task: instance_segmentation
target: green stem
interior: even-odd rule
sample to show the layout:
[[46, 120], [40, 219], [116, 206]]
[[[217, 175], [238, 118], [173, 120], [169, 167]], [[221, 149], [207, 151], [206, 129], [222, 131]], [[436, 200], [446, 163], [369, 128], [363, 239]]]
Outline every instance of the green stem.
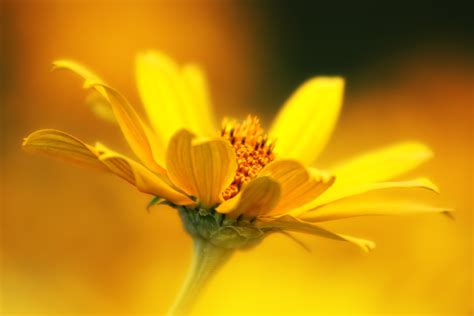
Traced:
[[232, 250], [227, 249], [215, 246], [211, 243], [199, 237], [193, 237], [194, 246], [192, 263], [182, 287], [176, 299], [168, 313], [168, 316], [186, 315], [191, 309], [194, 303], [207, 282], [213, 275], [215, 271], [223, 265], [233, 252]]

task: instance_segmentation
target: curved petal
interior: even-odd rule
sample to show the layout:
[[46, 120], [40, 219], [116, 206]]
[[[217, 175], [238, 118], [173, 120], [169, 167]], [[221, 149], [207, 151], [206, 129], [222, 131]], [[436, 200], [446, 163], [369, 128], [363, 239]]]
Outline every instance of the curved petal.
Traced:
[[418, 178], [413, 180], [403, 181], [369, 183], [345, 187], [334, 190], [331, 188], [322, 195], [314, 200], [314, 201], [302, 207], [291, 212], [291, 214], [295, 216], [309, 211], [313, 211], [327, 204], [333, 203], [368, 193], [378, 191], [390, 189], [425, 189], [439, 194], [439, 190], [435, 184], [426, 178]]
[[289, 215], [287, 215], [274, 219], [271, 218], [259, 219], [261, 221], [260, 226], [263, 227], [275, 228], [298, 232], [313, 234], [321, 237], [328, 238], [336, 240], [349, 242], [359, 247], [364, 251], [367, 252], [375, 248], [375, 242], [367, 240], [346, 235], [335, 233], [309, 222], [304, 221]]
[[209, 89], [205, 73], [199, 65], [189, 63], [191, 64], [185, 64], [182, 69], [182, 76], [189, 89], [190, 96], [192, 99], [194, 106], [191, 108], [194, 109], [196, 117], [192, 117], [192, 121], [196, 123], [198, 128], [203, 135], [213, 135], [218, 130], [217, 127], [209, 93]]
[[64, 132], [50, 129], [51, 130], [39, 130], [29, 135], [23, 142], [23, 148], [29, 152], [44, 154], [51, 157], [111, 172], [124, 179], [135, 186], [142, 192], [155, 195], [162, 197], [173, 203], [181, 205], [188, 205], [194, 203], [191, 199], [173, 189], [162, 175], [156, 175], [141, 165], [127, 158], [112, 152], [104, 147], [103, 145], [91, 146], [76, 138]]
[[425, 213], [448, 213], [452, 211], [450, 209], [442, 208], [411, 201], [412, 200], [400, 200], [388, 201], [384, 199], [376, 200], [368, 200], [358, 199], [353, 201], [349, 198], [336, 202], [327, 204], [313, 210], [302, 213], [299, 217], [304, 220], [314, 222], [318, 222], [363, 216], [390, 215], [407, 215]]
[[197, 196], [197, 190], [195, 189], [193, 165], [192, 162], [192, 142], [195, 136], [195, 135], [184, 129], [177, 132], [171, 139], [168, 144], [168, 148], [166, 154], [166, 165], [168, 176], [175, 185], [190, 195]]
[[53, 63], [55, 69], [67, 69], [80, 76], [85, 80], [85, 88], [93, 88], [104, 98], [109, 102], [120, 127], [125, 137], [131, 148], [141, 161], [152, 170], [160, 173], [164, 173], [164, 169], [156, 163], [150, 139], [152, 135], [148, 132], [146, 127], [138, 115], [128, 101], [119, 93], [114, 89], [108, 86], [99, 79], [93, 74], [86, 70], [86, 68], [76, 63], [65, 60], [61, 60]]
[[186, 128], [199, 135], [209, 136], [217, 132], [207, 90], [206, 82], [203, 72], [195, 65], [185, 65], [182, 69], [172, 59], [160, 52], [151, 51], [143, 54], [139, 54], [136, 59], [136, 74], [139, 92], [148, 115], [157, 135], [161, 137], [162, 143], [166, 144], [175, 132], [180, 129]]
[[100, 155], [99, 159], [104, 165], [108, 167], [110, 171], [137, 187], [139, 191], [157, 196], [158, 196], [177, 205], [190, 205], [194, 203], [190, 198], [172, 188], [170, 184], [166, 180], [163, 175], [157, 175], [153, 173], [140, 164], [130, 159], [114, 153], [108, 153]]
[[226, 214], [231, 218], [235, 218], [243, 214], [247, 217], [253, 218], [270, 212], [276, 205], [280, 199], [281, 191], [280, 185], [278, 182], [267, 176], [262, 176], [249, 181], [242, 189], [240, 193], [235, 197], [224, 202], [216, 209], [218, 212]]
[[33, 132], [29, 136], [25, 138], [22, 145], [24, 150], [28, 152], [42, 154], [54, 158], [97, 169], [106, 170], [108, 169], [97, 159], [99, 152], [93, 147], [85, 143], [73, 136], [62, 131], [51, 129], [45, 129]]
[[[435, 193], [439, 193], [438, 188], [429, 180], [425, 178], [419, 178], [413, 180], [405, 181], [365, 184], [339, 191], [327, 192], [313, 202], [292, 211], [290, 215], [297, 216], [305, 220], [317, 222], [360, 216], [379, 215], [399, 215], [436, 212], [442, 213], [451, 211], [447, 209], [436, 207], [413, 201], [413, 199], [406, 196], [410, 189], [424, 189]], [[380, 193], [392, 193], [392, 195], [384, 195]], [[404, 189], [403, 193], [397, 189]]]
[[[101, 94], [93, 90], [86, 100], [86, 103], [91, 109], [94, 114], [101, 119], [110, 123], [116, 123], [115, 116], [107, 101], [103, 98]], [[89, 80], [93, 80], [95, 82], [106, 83], [99, 76], [89, 69], [82, 65], [70, 60], [58, 60], [53, 65], [53, 69], [75, 69], [75, 72], [84, 78], [89, 78]]]
[[331, 190], [335, 190], [352, 185], [390, 180], [415, 168], [433, 156], [432, 152], [426, 145], [415, 142], [404, 142], [371, 151], [330, 169], [336, 175], [337, 180]]
[[327, 173], [315, 170], [312, 174], [299, 162], [292, 160], [279, 160], [271, 163], [264, 168], [259, 174], [259, 176], [269, 175], [281, 185], [281, 198], [278, 204], [270, 213], [271, 215], [281, 214], [288, 210], [301, 206], [313, 200], [330, 187], [334, 181], [334, 177]]
[[133, 108], [124, 97], [115, 90], [103, 84], [90, 82], [89, 85], [101, 87], [104, 89], [115, 115], [124, 135], [130, 146], [139, 159], [148, 167], [158, 173], [165, 173], [165, 171], [156, 161], [156, 156], [153, 151], [156, 143], [153, 139], [153, 136], [146, 125], [142, 121]]
[[339, 77], [316, 77], [304, 83], [289, 99], [279, 113], [271, 128], [270, 137], [276, 140], [275, 151], [279, 157], [299, 160], [307, 165], [311, 164], [317, 157], [324, 148], [330, 137], [335, 126], [342, 104], [344, 85], [344, 80]]
[[229, 186], [233, 180], [237, 167], [235, 153], [230, 143], [222, 139], [215, 139], [202, 142], [193, 141], [193, 134], [185, 130], [180, 130], [170, 139], [166, 157], [168, 172], [169, 177], [174, 184], [182, 188], [185, 192], [198, 198], [200, 202], [206, 206], [214, 206], [222, 201], [222, 191]]
[[65, 161], [89, 167], [96, 169], [107, 170], [101, 162], [97, 158], [99, 154], [95, 148], [85, 143], [79, 139], [67, 133], [52, 129], [44, 129], [33, 132], [24, 139], [22, 145], [24, 150], [28, 152], [40, 154]]
[[197, 196], [204, 205], [210, 206], [218, 204], [222, 201], [222, 192], [231, 184], [237, 169], [237, 164], [234, 151], [230, 144], [226, 140], [216, 139], [192, 145], [192, 159], [194, 174], [194, 179], [197, 191]]
[[69, 70], [83, 78], [86, 79], [96, 82], [105, 83], [100, 77], [88, 68], [72, 60], [68, 60], [64, 59], [65, 60], [57, 60], [53, 62], [53, 70], [55, 70], [64, 69]]

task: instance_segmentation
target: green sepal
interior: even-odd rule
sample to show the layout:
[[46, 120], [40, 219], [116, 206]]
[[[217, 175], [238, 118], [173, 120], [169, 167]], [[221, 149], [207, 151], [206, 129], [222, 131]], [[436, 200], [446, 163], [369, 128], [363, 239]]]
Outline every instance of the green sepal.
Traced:
[[154, 196], [147, 205], [146, 207], [147, 211], [149, 211], [151, 207], [152, 207], [163, 201], [164, 199], [158, 196]]
[[158, 205], [167, 205], [171, 207], [176, 208], [176, 205], [158, 196], [156, 196], [152, 198], [152, 199], [147, 205], [146, 209], [149, 211], [151, 207]]
[[224, 214], [219, 213], [214, 209], [208, 209], [200, 207], [189, 209], [185, 207], [178, 207], [183, 223], [185, 230], [192, 236], [202, 238], [210, 242], [216, 246], [227, 249], [242, 248], [255, 243], [263, 237], [264, 233], [262, 230], [256, 227], [249, 220], [238, 220], [226, 218]]
[[239, 248], [245, 247], [248, 244], [260, 238], [263, 234], [260, 230], [253, 228], [242, 227], [234, 226], [226, 226], [221, 228], [212, 235], [210, 241], [217, 246], [228, 249]]

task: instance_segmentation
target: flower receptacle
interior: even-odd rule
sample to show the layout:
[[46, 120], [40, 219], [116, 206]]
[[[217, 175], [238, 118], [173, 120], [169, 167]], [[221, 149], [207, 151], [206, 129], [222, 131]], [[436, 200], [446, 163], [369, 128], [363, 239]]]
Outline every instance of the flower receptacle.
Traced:
[[229, 219], [225, 217], [225, 215], [218, 212], [214, 209], [205, 209], [200, 207], [194, 208], [188, 208], [180, 206], [178, 209], [180, 215], [185, 229], [193, 238], [201, 238], [211, 243], [215, 246], [227, 249], [245, 248], [254, 244], [261, 240], [264, 236], [265, 232], [248, 221]]

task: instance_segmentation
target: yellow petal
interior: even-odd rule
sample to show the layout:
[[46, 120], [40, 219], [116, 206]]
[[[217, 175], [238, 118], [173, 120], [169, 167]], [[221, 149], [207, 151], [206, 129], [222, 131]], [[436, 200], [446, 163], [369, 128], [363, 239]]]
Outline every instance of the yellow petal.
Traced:
[[[105, 121], [112, 123], [116, 123], [116, 119], [110, 106], [106, 100], [98, 92], [94, 91], [86, 98], [86, 103], [91, 109], [94, 114]], [[101, 78], [92, 71], [84, 66], [70, 60], [60, 60], [53, 63], [54, 69], [75, 69], [74, 71], [82, 77], [97, 82], [105, 83]]]
[[139, 92], [153, 127], [164, 145], [178, 129], [186, 128], [199, 135], [207, 136], [216, 131], [215, 124], [207, 90], [205, 78], [198, 66], [190, 65], [181, 68], [169, 57], [159, 52], [149, 52], [137, 55], [136, 64], [136, 73]]
[[154, 145], [155, 144], [152, 139], [152, 135], [128, 101], [120, 94], [115, 90], [103, 84], [90, 82], [90, 86], [100, 87], [104, 89], [108, 100], [112, 106], [115, 116], [129, 145], [137, 156], [142, 161], [151, 169], [160, 173], [164, 173], [164, 169], [156, 163], [156, 158], [153, 151]]
[[270, 213], [271, 215], [281, 214], [290, 209], [303, 205], [317, 197], [330, 187], [334, 180], [333, 176], [324, 172], [315, 170], [311, 173], [300, 163], [293, 160], [281, 160], [270, 163], [259, 173], [259, 176], [269, 175], [281, 185], [281, 198], [278, 204]]
[[104, 82], [99, 76], [89, 69], [83, 65], [71, 60], [58, 60], [53, 62], [53, 70], [65, 69], [73, 72], [85, 79], [91, 80], [95, 82], [99, 82], [104, 83]]
[[192, 160], [192, 142], [195, 135], [185, 129], [179, 131], [173, 136], [169, 142], [166, 154], [166, 165], [168, 176], [175, 185], [190, 195], [197, 196], [197, 191], [195, 187], [193, 165]]
[[292, 215], [296, 216], [308, 211], [312, 211], [327, 204], [368, 193], [378, 191], [390, 189], [425, 189], [437, 193], [439, 193], [437, 186], [427, 178], [417, 178], [417, 179], [405, 181], [380, 182], [376, 183], [368, 183], [350, 186], [343, 188], [337, 188], [335, 189], [332, 187], [319, 197], [310, 203], [302, 207], [291, 212]]
[[230, 218], [235, 218], [243, 214], [247, 217], [252, 218], [268, 213], [274, 208], [280, 199], [281, 191], [280, 185], [278, 182], [267, 176], [262, 176], [249, 181], [242, 189], [237, 196], [222, 203], [217, 209], [218, 212], [227, 214]]
[[375, 200], [371, 199], [365, 201], [361, 198], [352, 200], [349, 198], [337, 202], [326, 204], [314, 210], [303, 213], [298, 217], [304, 220], [313, 222], [317, 222], [333, 220], [353, 217], [383, 215], [406, 215], [426, 213], [443, 213], [452, 212], [449, 209], [437, 207], [409, 200], [392, 200], [392, 201], [384, 199]]
[[194, 203], [190, 198], [172, 188], [169, 182], [164, 175], [157, 175], [153, 173], [140, 164], [132, 160], [117, 154], [109, 152], [101, 155], [99, 159], [108, 167], [110, 171], [137, 187], [139, 191], [157, 196], [158, 196], [177, 205], [189, 205]]
[[276, 140], [275, 151], [279, 157], [299, 160], [305, 164], [311, 164], [317, 157], [324, 148], [329, 139], [336, 124], [342, 103], [344, 86], [344, 80], [339, 77], [316, 77], [304, 83], [289, 99], [279, 113], [270, 131], [270, 137]]
[[151, 135], [142, 121], [131, 105], [122, 95], [112, 88], [106, 85], [93, 74], [88, 71], [82, 66], [70, 61], [64, 60], [53, 62], [55, 69], [67, 69], [81, 76], [85, 81], [85, 88], [93, 88], [103, 97], [109, 102], [111, 106], [116, 118], [127, 141], [134, 152], [146, 166], [156, 172], [164, 173], [164, 169], [156, 163], [150, 140]]
[[234, 151], [230, 144], [226, 140], [216, 139], [192, 145], [192, 160], [193, 166], [195, 187], [197, 191], [197, 196], [202, 203], [207, 206], [214, 206], [222, 201], [222, 193], [232, 182], [237, 169], [237, 164]]
[[190, 97], [192, 98], [192, 104], [195, 105], [191, 107], [195, 112], [192, 121], [196, 124], [196, 128], [204, 135], [212, 135], [217, 131], [217, 127], [209, 93], [209, 89], [204, 71], [197, 64], [185, 64], [182, 69], [182, 75], [189, 88]]
[[193, 141], [193, 134], [185, 130], [181, 130], [176, 133], [170, 141], [166, 155], [168, 174], [175, 185], [181, 188], [190, 195], [196, 196], [203, 205], [208, 206], [212, 206], [216, 205], [222, 201], [221, 192], [230, 185], [234, 178], [237, 167], [236, 157], [232, 146], [226, 141], [222, 139], [215, 139], [201, 142]]
[[363, 251], [367, 252], [375, 248], [375, 243], [372, 241], [336, 233], [330, 231], [316, 225], [291, 216], [287, 215], [274, 219], [270, 218], [265, 218], [259, 219], [261, 227], [273, 227], [286, 230], [311, 234], [326, 238], [328, 238], [336, 240], [349, 242], [360, 247]]
[[78, 139], [64, 132], [51, 129], [37, 130], [23, 140], [23, 147], [26, 151], [45, 155], [62, 160], [98, 169], [107, 170], [103, 164], [97, 159], [98, 155], [98, 151], [94, 147], [90, 146]]
[[414, 142], [404, 142], [368, 152], [333, 168], [330, 169], [335, 175], [337, 179], [332, 189], [336, 190], [351, 185], [367, 183], [384, 181], [392, 179], [415, 168], [427, 160], [432, 157], [432, 152], [426, 145]]
[[156, 175], [141, 165], [127, 158], [112, 152], [103, 145], [99, 145], [95, 148], [68, 134], [57, 130], [48, 129], [37, 131], [29, 135], [23, 142], [23, 148], [29, 152], [42, 154], [62, 160], [106, 171], [110, 171], [126, 180], [137, 187], [141, 192], [160, 196], [175, 204], [184, 205], [193, 204], [193, 201], [183, 194], [178, 192], [170, 186], [169, 181], [162, 175]]

